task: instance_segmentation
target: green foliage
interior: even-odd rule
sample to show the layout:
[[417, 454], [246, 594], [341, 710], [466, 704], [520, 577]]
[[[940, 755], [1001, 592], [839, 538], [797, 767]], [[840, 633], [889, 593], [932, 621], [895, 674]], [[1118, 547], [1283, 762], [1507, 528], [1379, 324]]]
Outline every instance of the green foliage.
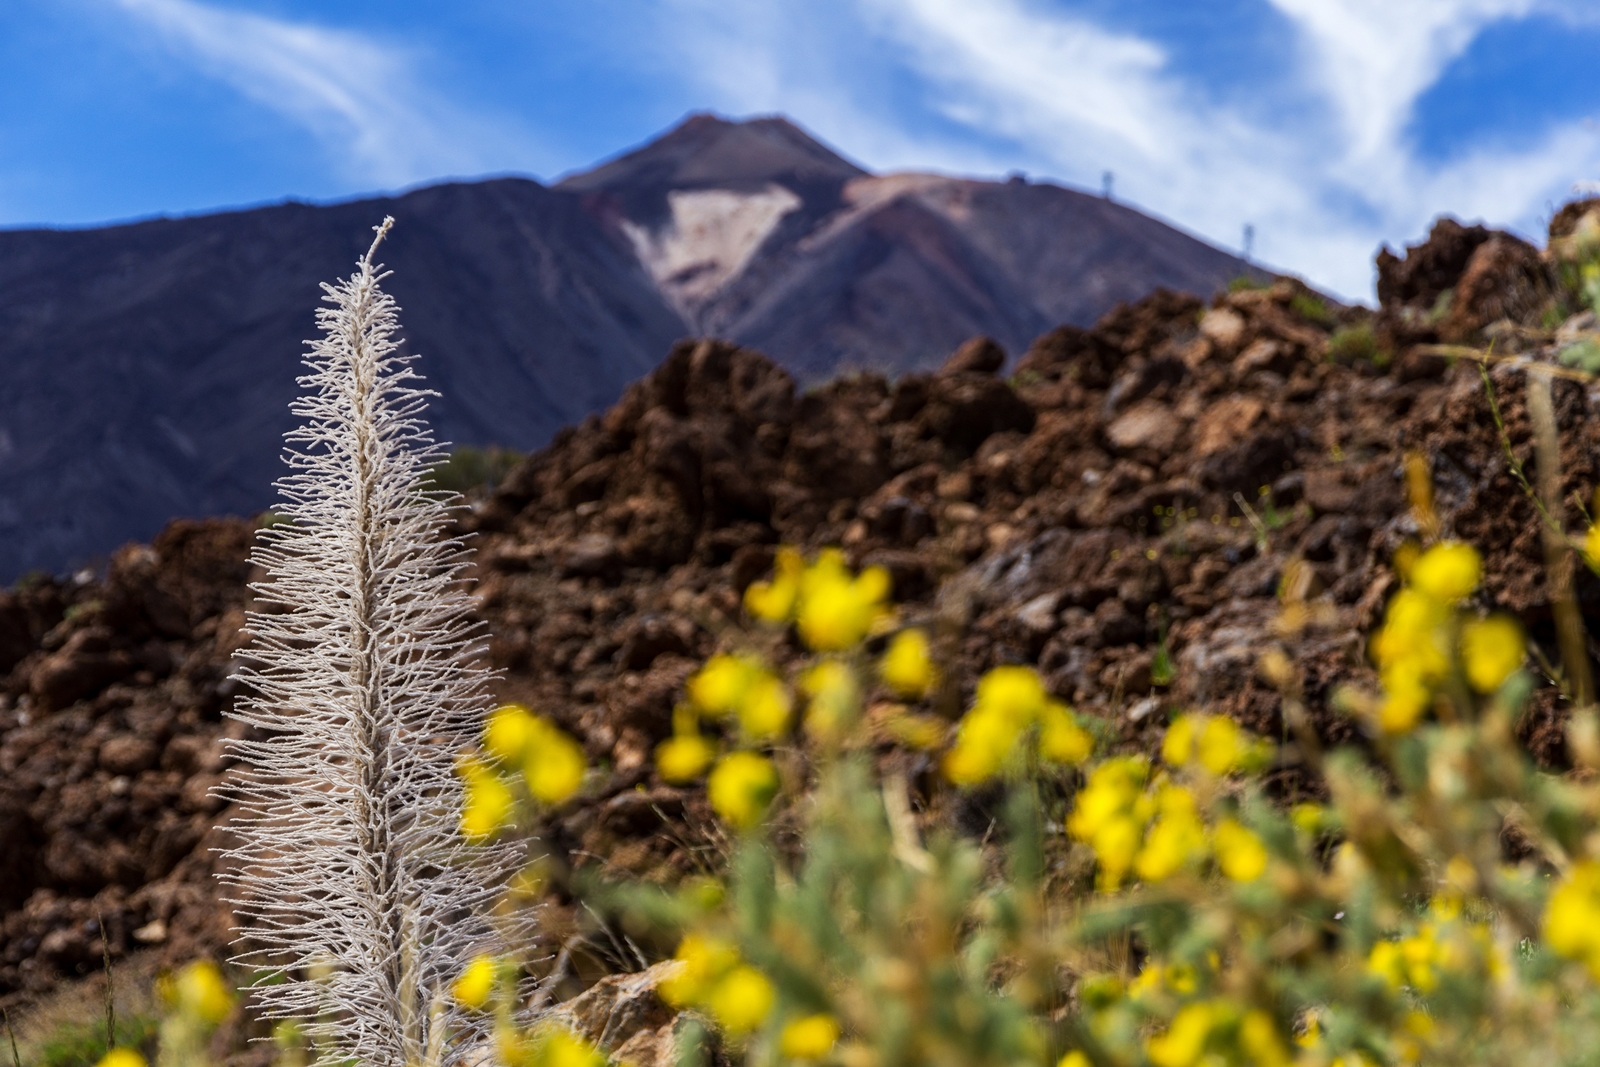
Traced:
[[1230, 293], [1268, 289], [1270, 284], [1250, 274], [1242, 274], [1230, 279], [1225, 290]]
[[1427, 315], [1426, 320], [1430, 325], [1435, 325], [1443, 321], [1448, 315], [1452, 307], [1454, 295], [1453, 288], [1447, 288], [1438, 295]]
[[1371, 325], [1367, 320], [1338, 327], [1328, 340], [1327, 355], [1330, 360], [1347, 365], [1366, 363], [1380, 367], [1387, 365], [1390, 359], [1389, 354], [1381, 349]]
[[[107, 1052], [105, 1027], [100, 1021], [92, 1023], [82, 1022], [64, 1023], [38, 1043], [36, 1056], [28, 1067], [94, 1067]], [[153, 1055], [160, 1026], [160, 1018], [146, 1015], [123, 1016], [117, 1017], [115, 1029], [116, 1046], [141, 1050], [145, 1055]]]
[[1290, 304], [1291, 310], [1308, 321], [1324, 326], [1332, 326], [1334, 317], [1324, 300], [1314, 294], [1300, 291], [1292, 297]]
[[484, 448], [461, 446], [452, 450], [447, 459], [431, 468], [429, 474], [434, 488], [464, 495], [481, 488], [497, 486], [523, 457], [521, 453], [495, 446]]

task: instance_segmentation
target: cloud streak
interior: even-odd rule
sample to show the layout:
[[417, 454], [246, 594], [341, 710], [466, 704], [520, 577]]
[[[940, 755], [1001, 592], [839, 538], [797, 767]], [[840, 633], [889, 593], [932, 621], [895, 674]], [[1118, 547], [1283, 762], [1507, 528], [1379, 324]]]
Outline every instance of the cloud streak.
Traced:
[[[1288, 84], [1261, 84], [1249, 111], [1215, 99], [1207, 86], [1181, 76], [1163, 44], [1035, 0], [835, 0], [825, 5], [839, 25], [832, 49], [793, 61], [792, 36], [771, 33], [775, 10], [802, 11], [800, 0], [773, 0], [763, 33], [724, 18], [716, 24], [719, 51], [737, 47], [742, 64], [763, 70], [761, 108], [787, 108], [872, 164], [884, 161], [861, 141], [891, 125], [920, 126], [923, 163], [966, 160], [951, 169], [1001, 169], [1019, 163], [1081, 185], [1094, 185], [1102, 169], [1116, 172], [1118, 188], [1146, 208], [1224, 245], [1235, 245], [1244, 223], [1255, 224], [1258, 255], [1348, 297], [1371, 297], [1373, 252], [1380, 243], [1414, 239], [1437, 212], [1450, 212], [1534, 231], [1547, 201], [1562, 199], [1574, 180], [1600, 173], [1600, 139], [1578, 122], [1557, 126], [1522, 148], [1470, 144], [1443, 161], [1424, 161], [1410, 134], [1418, 100], [1488, 27], [1537, 14], [1580, 19], [1582, 5], [1541, 0], [1271, 0], [1301, 61], [1286, 64]], [[859, 33], [874, 35], [903, 64], [918, 88], [921, 120], [864, 88], [838, 56]], [[685, 38], [707, 31], [710, 9], [699, 0], [676, 0]], [[732, 110], [749, 109], [736, 84], [706, 84]], [[819, 112], [794, 106], [821, 93], [829, 104]], [[1023, 158], [995, 167], [1004, 145]], [[1275, 94], [1296, 103], [1273, 109]]]
[[491, 166], [490, 146], [505, 144], [506, 133], [457, 109], [427, 90], [418, 76], [423, 59], [402, 49], [387, 47], [361, 34], [218, 7], [192, 0], [110, 0], [113, 4], [155, 33], [168, 49], [193, 64], [197, 70], [303, 128], [319, 142], [346, 180], [392, 187], [444, 175], [481, 171]]

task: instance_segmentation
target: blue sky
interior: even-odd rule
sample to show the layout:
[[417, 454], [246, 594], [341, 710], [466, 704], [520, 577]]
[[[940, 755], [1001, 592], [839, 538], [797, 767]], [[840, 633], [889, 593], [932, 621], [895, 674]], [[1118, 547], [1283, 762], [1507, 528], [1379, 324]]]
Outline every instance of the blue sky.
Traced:
[[1228, 248], [1253, 224], [1256, 256], [1350, 297], [1370, 299], [1375, 247], [1417, 240], [1441, 211], [1538, 236], [1551, 207], [1600, 174], [1600, 80], [1591, 73], [1600, 50], [1600, 4], [1589, 0], [769, 0], [454, 0], [447, 4], [407, 0], [7, 0], [0, 8], [0, 225], [72, 225], [297, 198], [333, 199], [458, 176], [523, 172], [546, 180], [637, 144], [697, 108], [736, 116], [782, 111], [869, 168], [999, 176], [1013, 170], [1094, 190], [1109, 169], [1119, 197]]

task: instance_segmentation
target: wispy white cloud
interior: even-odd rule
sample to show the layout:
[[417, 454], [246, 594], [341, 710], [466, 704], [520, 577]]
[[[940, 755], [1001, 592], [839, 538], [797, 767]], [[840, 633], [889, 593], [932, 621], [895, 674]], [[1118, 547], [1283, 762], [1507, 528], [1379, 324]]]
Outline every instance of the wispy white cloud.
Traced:
[[421, 76], [426, 57], [354, 32], [280, 19], [191, 0], [109, 0], [155, 33], [168, 49], [248, 99], [301, 126], [317, 140], [346, 180], [391, 187], [445, 175], [483, 171], [505, 157], [505, 144], [515, 136], [457, 108], [431, 91]]
[[[897, 164], [909, 158], [958, 170], [1024, 165], [1082, 185], [1096, 182], [1102, 169], [1116, 172], [1118, 189], [1142, 205], [1222, 244], [1235, 244], [1245, 222], [1256, 226], [1258, 255], [1349, 297], [1370, 297], [1374, 249], [1419, 236], [1435, 213], [1449, 212], [1533, 231], [1548, 201], [1563, 198], [1574, 180], [1600, 174], [1600, 138], [1580, 123], [1560, 124], [1523, 148], [1469, 144], [1441, 161], [1423, 159], [1410, 133], [1418, 100], [1488, 27], [1537, 13], [1581, 20], [1585, 5], [1564, 0], [1269, 0], [1285, 20], [1301, 60], [1287, 65], [1292, 85], [1261, 84], [1259, 92], [1313, 101], [1312, 108], [1238, 110], [1179, 74], [1160, 43], [1033, 0], [831, 0], [836, 36], [809, 41], [804, 62], [795, 62], [794, 34], [782, 32], [785, 15], [826, 1], [765, 3], [759, 25], [718, 15], [704, 0], [674, 0], [686, 41], [716, 24], [718, 54], [739, 56], [739, 67], [760, 72], [761, 109], [787, 108], [874, 165]], [[908, 127], [904, 109], [868, 91], [842, 56], [859, 34], [871, 34], [897, 53], [919, 84], [920, 104], [942, 128], [923, 120], [887, 161], [871, 144], [888, 141], [878, 130]], [[748, 109], [745, 82], [710, 78], [706, 85], [731, 110]], [[996, 164], [998, 138], [1017, 154]]]

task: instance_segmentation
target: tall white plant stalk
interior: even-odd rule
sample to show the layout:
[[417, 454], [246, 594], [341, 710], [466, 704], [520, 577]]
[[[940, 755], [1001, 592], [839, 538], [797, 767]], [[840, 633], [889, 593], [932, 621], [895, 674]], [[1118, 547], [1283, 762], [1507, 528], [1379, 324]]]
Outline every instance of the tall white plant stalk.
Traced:
[[284, 520], [262, 532], [252, 558], [266, 574], [254, 588], [259, 609], [249, 617], [255, 666], [240, 673], [255, 691], [233, 714], [256, 731], [232, 749], [248, 769], [233, 793], [243, 810], [226, 875], [247, 950], [239, 958], [274, 974], [256, 992], [266, 1017], [302, 1020], [323, 1060], [400, 1067], [456, 1060], [475, 1026], [451, 1001], [447, 989], [472, 955], [494, 944], [487, 914], [513, 857], [503, 849], [469, 845], [458, 832], [463, 793], [453, 762], [480, 731], [488, 698], [462, 574], [467, 549], [447, 536], [448, 499], [422, 489], [427, 468], [442, 457], [422, 417], [429, 393], [395, 344], [397, 306], [378, 284], [386, 275], [372, 259], [393, 221], [386, 218], [353, 276], [325, 289], [324, 302], [293, 411], [303, 422], [286, 437], [290, 473], [278, 482]]

